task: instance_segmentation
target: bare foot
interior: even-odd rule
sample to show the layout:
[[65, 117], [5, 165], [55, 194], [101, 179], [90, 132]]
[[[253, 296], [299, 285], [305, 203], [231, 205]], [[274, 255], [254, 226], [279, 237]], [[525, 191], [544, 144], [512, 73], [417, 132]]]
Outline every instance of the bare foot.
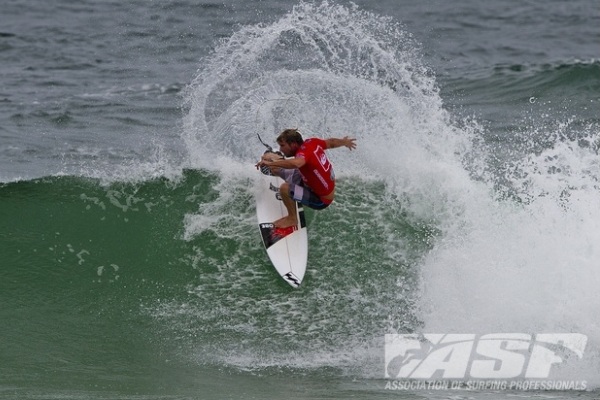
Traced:
[[289, 216], [282, 218], [274, 222], [274, 226], [277, 228], [286, 228], [292, 226], [296, 226], [298, 222], [297, 223], [297, 219], [292, 216]]

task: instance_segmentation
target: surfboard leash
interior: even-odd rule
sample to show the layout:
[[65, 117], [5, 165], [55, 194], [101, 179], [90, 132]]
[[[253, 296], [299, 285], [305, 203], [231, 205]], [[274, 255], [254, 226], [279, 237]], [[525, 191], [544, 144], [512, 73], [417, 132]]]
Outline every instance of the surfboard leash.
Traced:
[[264, 142], [260, 136], [258, 132], [257, 131], [257, 136], [260, 142], [267, 148], [268, 152], [274, 152], [272, 147]]

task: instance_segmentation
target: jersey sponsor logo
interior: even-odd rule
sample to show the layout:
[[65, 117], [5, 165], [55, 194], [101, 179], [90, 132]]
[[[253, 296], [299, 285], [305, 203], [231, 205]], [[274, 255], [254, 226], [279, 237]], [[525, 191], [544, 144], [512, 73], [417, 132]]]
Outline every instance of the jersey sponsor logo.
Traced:
[[322, 184], [325, 189], [329, 189], [329, 185], [327, 182], [319, 172], [320, 171], [316, 170], [317, 169], [313, 170], [314, 175], [317, 177]]
[[314, 151], [314, 154], [320, 165], [323, 167], [324, 171], [329, 171], [330, 167], [331, 169], [331, 164], [328, 159], [325, 153], [325, 152], [321, 146], [317, 146]]

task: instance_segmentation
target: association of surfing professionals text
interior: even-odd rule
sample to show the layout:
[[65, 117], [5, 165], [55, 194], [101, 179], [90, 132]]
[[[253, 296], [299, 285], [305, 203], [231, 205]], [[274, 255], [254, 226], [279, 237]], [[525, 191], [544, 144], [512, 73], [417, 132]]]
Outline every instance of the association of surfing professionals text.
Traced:
[[388, 380], [385, 386], [385, 390], [404, 390], [408, 391], [429, 390], [485, 391], [490, 390], [496, 391], [501, 390], [530, 391], [528, 390], [538, 391], [536, 390], [544, 391], [548, 390], [561, 391], [570, 390], [579, 391], [583, 391], [588, 388], [587, 381], [551, 380], [481, 380], [470, 380], [466, 381], [454, 380], [435, 380], [431, 381], [419, 380]]

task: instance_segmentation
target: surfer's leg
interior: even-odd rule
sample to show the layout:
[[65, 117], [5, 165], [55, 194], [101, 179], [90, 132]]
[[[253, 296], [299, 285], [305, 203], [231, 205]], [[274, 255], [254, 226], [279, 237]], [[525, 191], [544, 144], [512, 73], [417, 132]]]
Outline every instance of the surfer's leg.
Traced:
[[275, 227], [284, 228], [297, 225], [296, 202], [290, 195], [290, 185], [288, 182], [284, 182], [280, 187], [280, 194], [283, 202], [287, 210], [288, 215], [274, 222]]
[[302, 175], [301, 175], [299, 170], [297, 169], [293, 169], [290, 178], [286, 180], [292, 185], [303, 185], [302, 179]]

